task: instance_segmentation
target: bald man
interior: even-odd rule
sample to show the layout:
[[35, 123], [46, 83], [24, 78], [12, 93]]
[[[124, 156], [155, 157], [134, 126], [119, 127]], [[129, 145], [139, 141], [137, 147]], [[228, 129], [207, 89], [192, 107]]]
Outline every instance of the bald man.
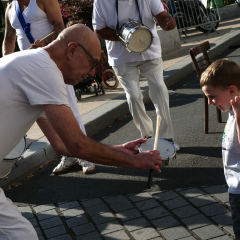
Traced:
[[[44, 110], [50, 124], [48, 127], [52, 135], [47, 132], [45, 133], [57, 154], [75, 157], [105, 165], [144, 170], [154, 169], [159, 174], [162, 163], [159, 151], [155, 150], [139, 153], [137, 149], [138, 144], [147, 140], [141, 139], [126, 143], [122, 145], [108, 146], [98, 143], [84, 135], [79, 126], [69, 106], [66, 88], [66, 84], [75, 85], [82, 81], [87, 75], [93, 76], [95, 68], [99, 61], [101, 52], [100, 43], [95, 34], [87, 27], [81, 24], [76, 24], [66, 29], [59, 35], [57, 39], [46, 47], [14, 53], [0, 59], [0, 82], [1, 86], [0, 91], [0, 107], [1, 111], [0, 118], [0, 172], [6, 165], [8, 160], [3, 160], [22, 138]], [[22, 216], [14, 205], [6, 198], [1, 188], [0, 190], [0, 239], [23, 240], [29, 239], [33, 240], [38, 239], [35, 231], [29, 222]], [[45, 123], [40, 123], [40, 128]]]
[[[23, 14], [24, 18], [26, 22], [31, 24], [31, 33], [35, 41], [34, 47], [37, 48], [36, 46], [41, 47], [45, 46], [52, 41], [57, 38], [58, 34], [64, 29], [64, 24], [63, 22], [59, 4], [57, 0], [17, 0], [10, 3], [8, 7], [6, 12], [5, 21], [6, 29], [2, 48], [3, 56], [13, 53], [15, 48], [16, 38], [20, 50], [24, 50], [29, 49], [31, 45], [20, 23], [16, 11], [17, 5], [18, 3]], [[62, 156], [61, 160], [57, 166], [53, 170], [53, 174], [60, 174], [65, 172], [73, 167], [82, 166], [83, 173], [91, 173], [95, 172], [96, 168], [94, 164], [84, 160], [70, 157], [68, 156]], [[79, 112], [76, 100], [75, 92], [73, 86], [67, 85], [67, 89], [69, 104], [78, 123], [84, 134], [86, 135], [86, 131]], [[44, 126], [48, 127], [47, 126], [47, 120], [43, 114], [41, 117], [41, 121], [45, 121]], [[44, 38], [40, 45], [38, 39]], [[53, 31], [55, 33], [49, 36], [48, 34]]]

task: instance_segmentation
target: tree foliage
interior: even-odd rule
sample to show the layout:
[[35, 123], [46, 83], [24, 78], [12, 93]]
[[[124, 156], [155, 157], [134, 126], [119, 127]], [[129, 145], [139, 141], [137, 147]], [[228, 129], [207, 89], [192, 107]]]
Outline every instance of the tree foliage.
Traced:
[[61, 9], [63, 14], [65, 18], [68, 18], [68, 20], [81, 21], [84, 25], [85, 23], [88, 27], [92, 28], [92, 20], [93, 4], [93, 0], [62, 0], [60, 3]]

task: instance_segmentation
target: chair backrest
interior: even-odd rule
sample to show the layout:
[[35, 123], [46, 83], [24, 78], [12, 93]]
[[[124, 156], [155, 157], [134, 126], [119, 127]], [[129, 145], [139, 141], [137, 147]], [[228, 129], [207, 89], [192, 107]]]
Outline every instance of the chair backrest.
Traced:
[[[201, 75], [204, 69], [205, 70], [211, 63], [211, 62], [208, 55], [207, 50], [211, 49], [210, 48], [210, 45], [208, 41], [206, 41], [198, 45], [193, 48], [190, 49], [189, 53], [191, 57], [195, 67], [196, 71], [200, 80], [201, 76]], [[201, 60], [196, 60], [196, 56], [200, 54], [201, 53], [203, 54], [203, 58], [199, 59]]]

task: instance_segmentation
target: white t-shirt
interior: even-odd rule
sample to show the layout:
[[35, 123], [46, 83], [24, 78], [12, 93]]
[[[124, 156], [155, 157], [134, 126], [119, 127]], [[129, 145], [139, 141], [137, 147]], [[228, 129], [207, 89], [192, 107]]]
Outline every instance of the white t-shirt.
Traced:
[[229, 115], [228, 120], [224, 131], [222, 145], [222, 149], [223, 161], [225, 178], [229, 188], [228, 192], [232, 194], [240, 194], [240, 145], [238, 139], [238, 134], [236, 121], [234, 113], [232, 109], [229, 113]]
[[0, 130], [0, 161], [16, 146], [39, 116], [43, 111], [42, 105], [46, 104], [63, 105], [69, 106], [66, 88], [61, 71], [60, 71], [55, 63], [51, 59], [48, 53], [43, 49], [40, 48], [35, 50], [28, 50], [14, 53], [0, 59]]
[[[160, 41], [158, 36], [155, 22], [153, 17], [165, 10], [160, 0], [138, 0], [138, 2], [141, 18], [143, 23], [150, 28], [153, 35], [153, 42], [150, 48], [146, 51], [140, 54], [133, 52], [129, 53], [123, 45], [118, 41], [110, 41], [106, 40], [106, 45], [108, 53], [109, 61], [109, 65], [113, 66], [117, 66], [128, 62], [143, 61], [147, 60], [154, 59], [161, 57], [161, 46]], [[117, 16], [116, 10], [116, 0], [95, 0], [93, 9], [92, 24], [94, 29], [99, 30], [108, 27], [112, 29], [116, 29], [117, 17], [118, 16], [119, 24], [128, 22], [129, 18], [136, 21], [140, 21], [139, 14], [135, 0], [118, 0], [118, 14]]]

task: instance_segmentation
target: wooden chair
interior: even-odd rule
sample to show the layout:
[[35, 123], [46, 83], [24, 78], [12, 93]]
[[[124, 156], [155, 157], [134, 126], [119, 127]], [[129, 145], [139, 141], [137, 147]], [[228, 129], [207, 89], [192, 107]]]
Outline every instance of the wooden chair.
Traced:
[[[211, 64], [207, 51], [208, 50], [210, 49], [210, 45], [208, 41], [206, 41], [190, 49], [189, 53], [191, 57], [193, 62], [198, 76], [200, 81], [202, 72]], [[204, 132], [207, 133], [208, 133], [208, 101], [207, 97], [203, 94], [204, 100]], [[216, 106], [217, 119], [218, 123], [221, 123], [222, 122], [221, 113], [220, 108], [219, 110]], [[197, 56], [202, 53], [203, 56], [204, 57], [199, 60], [196, 60], [196, 56]]]

